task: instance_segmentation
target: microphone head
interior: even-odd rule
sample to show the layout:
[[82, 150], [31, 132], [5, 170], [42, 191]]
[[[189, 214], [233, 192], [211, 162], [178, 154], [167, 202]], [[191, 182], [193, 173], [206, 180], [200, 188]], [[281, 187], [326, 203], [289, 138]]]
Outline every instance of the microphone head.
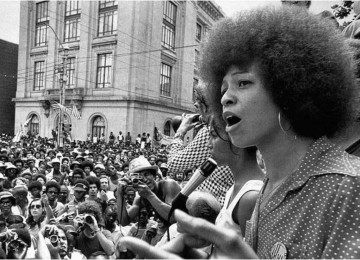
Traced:
[[208, 158], [200, 167], [200, 169], [203, 173], [205, 177], [207, 177], [216, 169], [217, 165], [216, 161], [211, 158]]

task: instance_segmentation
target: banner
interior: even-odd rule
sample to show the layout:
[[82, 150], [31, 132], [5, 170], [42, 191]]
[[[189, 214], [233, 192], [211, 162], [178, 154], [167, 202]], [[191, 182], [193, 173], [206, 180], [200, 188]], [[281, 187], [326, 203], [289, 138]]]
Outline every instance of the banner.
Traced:
[[54, 102], [51, 105], [53, 109], [60, 109], [62, 111], [67, 113], [71, 115], [77, 119], [81, 119], [81, 116], [78, 110], [75, 105], [75, 103], [72, 108], [68, 108], [55, 101], [51, 101]]
[[76, 106], [74, 105], [76, 104], [73, 104], [72, 109], [71, 115], [75, 117], [75, 118], [79, 120], [80, 118], [81, 120], [81, 116]]

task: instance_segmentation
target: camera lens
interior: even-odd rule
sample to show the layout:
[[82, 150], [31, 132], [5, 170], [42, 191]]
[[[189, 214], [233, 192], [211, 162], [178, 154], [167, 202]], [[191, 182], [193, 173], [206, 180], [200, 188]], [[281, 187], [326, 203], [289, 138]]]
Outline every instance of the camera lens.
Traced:
[[139, 179], [138, 178], [134, 178], [132, 181], [134, 185], [135, 184], [139, 183]]
[[56, 245], [57, 245], [57, 244], [59, 240], [57, 235], [52, 235], [51, 237], [50, 235], [50, 239], [49, 237], [51, 244]]
[[85, 222], [89, 224], [93, 224], [93, 220], [91, 216], [86, 216], [85, 218]]

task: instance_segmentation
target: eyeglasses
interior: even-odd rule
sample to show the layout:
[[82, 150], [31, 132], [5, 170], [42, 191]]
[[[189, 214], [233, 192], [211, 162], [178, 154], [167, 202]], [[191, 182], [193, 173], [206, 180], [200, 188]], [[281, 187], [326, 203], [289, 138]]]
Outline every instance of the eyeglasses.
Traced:
[[48, 194], [58, 194], [58, 192], [54, 191], [47, 191]]
[[0, 200], [0, 204], [4, 205], [7, 204], [11, 204], [13, 203], [9, 200], [2, 200], [1, 202]]
[[30, 209], [31, 208], [32, 209], [37, 208], [35, 209], [40, 209], [42, 206], [39, 204], [37, 204], [33, 205], [35, 204], [31, 205]]

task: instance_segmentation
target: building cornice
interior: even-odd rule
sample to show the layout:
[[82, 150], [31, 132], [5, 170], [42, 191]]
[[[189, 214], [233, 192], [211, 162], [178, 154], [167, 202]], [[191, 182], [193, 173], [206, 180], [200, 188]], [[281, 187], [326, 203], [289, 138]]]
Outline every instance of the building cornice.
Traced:
[[[81, 103], [92, 102], [96, 103], [99, 102], [103, 106], [107, 106], [106, 102], [118, 102], [119, 106], [122, 103], [126, 104], [127, 103], [141, 104], [145, 104], [157, 107], [167, 108], [190, 113], [193, 112], [193, 106], [185, 107], [187, 106], [182, 106], [178, 104], [171, 103], [162, 99], [162, 98], [157, 99], [153, 99], [141, 97], [127, 96], [96, 96], [92, 97], [84, 97]], [[11, 100], [19, 105], [21, 103], [26, 103], [39, 102], [39, 99], [40, 98], [14, 98]]]
[[220, 19], [225, 17], [225, 13], [221, 10], [221, 8], [212, 1], [196, 1], [197, 5], [209, 15], [212, 19], [216, 21]]

